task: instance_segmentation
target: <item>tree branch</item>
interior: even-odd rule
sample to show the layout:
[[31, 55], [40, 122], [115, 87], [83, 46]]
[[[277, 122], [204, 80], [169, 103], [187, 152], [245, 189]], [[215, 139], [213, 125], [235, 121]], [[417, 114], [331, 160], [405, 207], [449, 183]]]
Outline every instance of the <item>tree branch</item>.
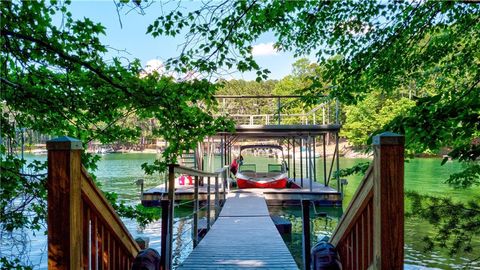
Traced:
[[123, 91], [129, 95], [128, 89], [124, 86], [114, 82], [112, 78], [106, 76], [102, 70], [93, 66], [92, 64], [82, 60], [76, 56], [70, 55], [59, 49], [55, 47], [43, 40], [37, 39], [37, 38], [20, 33], [18, 33], [5, 29], [1, 29], [0, 32], [1, 36], [8, 36], [28, 41], [33, 42], [41, 46], [47, 50], [56, 54], [60, 57], [66, 60], [80, 65], [91, 71], [103, 80], [109, 84]]

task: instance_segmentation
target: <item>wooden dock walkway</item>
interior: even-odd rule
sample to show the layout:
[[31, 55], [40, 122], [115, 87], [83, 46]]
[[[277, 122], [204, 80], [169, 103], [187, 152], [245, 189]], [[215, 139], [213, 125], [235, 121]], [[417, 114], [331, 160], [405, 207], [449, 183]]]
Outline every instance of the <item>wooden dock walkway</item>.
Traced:
[[204, 238], [192, 252], [186, 260], [180, 265], [179, 269], [235, 269], [242, 268], [265, 269], [298, 269], [297, 265], [270, 217], [265, 200], [261, 194], [242, 191], [244, 192], [233, 192], [228, 195], [226, 202], [217, 220]]

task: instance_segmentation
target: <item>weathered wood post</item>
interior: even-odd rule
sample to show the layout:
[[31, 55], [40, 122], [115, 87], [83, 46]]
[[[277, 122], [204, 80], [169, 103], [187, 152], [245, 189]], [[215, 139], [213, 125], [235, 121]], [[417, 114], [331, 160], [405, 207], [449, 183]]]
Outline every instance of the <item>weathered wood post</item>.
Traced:
[[[336, 175], [335, 177], [337, 181], [337, 191], [340, 192], [340, 172], [339, 157], [340, 159], [339, 150], [339, 133], [337, 130], [336, 135], [336, 139], [335, 137], [336, 143], [335, 149], [336, 157]], [[337, 104], [338, 106], [338, 101]]]
[[312, 181], [317, 182], [316, 163], [316, 138], [317, 137], [313, 136], [313, 176], [314, 180]]
[[137, 180], [136, 180], [135, 184], [138, 186], [140, 186], [140, 200], [143, 200], [144, 196], [143, 194], [144, 192], [144, 179], [139, 179]]
[[80, 140], [64, 136], [51, 140], [47, 142], [48, 156], [48, 178], [47, 182], [48, 198], [48, 216], [47, 220], [48, 228], [48, 269], [82, 269], [82, 212], [81, 187], [81, 160], [82, 144]]
[[373, 137], [374, 153], [374, 200], [373, 204], [374, 222], [374, 269], [403, 269], [404, 253], [404, 150], [404, 137], [394, 133], [386, 132]]
[[278, 115], [278, 125], [281, 125], [281, 100], [279, 96], [277, 99]]
[[291, 160], [290, 153], [290, 138], [287, 138], [287, 166], [288, 178], [292, 177], [291, 176], [290, 167], [290, 158]]

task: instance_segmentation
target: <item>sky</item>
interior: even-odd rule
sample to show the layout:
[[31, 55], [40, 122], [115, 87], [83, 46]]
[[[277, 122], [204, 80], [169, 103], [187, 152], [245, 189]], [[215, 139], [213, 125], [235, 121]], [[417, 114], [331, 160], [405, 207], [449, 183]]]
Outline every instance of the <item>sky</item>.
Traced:
[[[108, 59], [114, 56], [130, 59], [138, 58], [145, 67], [156, 69], [163, 62], [168, 58], [178, 56], [179, 52], [179, 45], [183, 43], [183, 38], [181, 35], [174, 38], [162, 36], [155, 38], [145, 32], [147, 28], [162, 12], [166, 12], [172, 7], [172, 3], [176, 4], [176, 1], [169, 1], [170, 4], [162, 3], [155, 3], [145, 9], [144, 14], [140, 14], [135, 10], [123, 9], [118, 16], [114, 1], [84, 1], [74, 0], [68, 9], [76, 19], [86, 17], [95, 22], [101, 23], [106, 29], [106, 35], [101, 37], [102, 42], [112, 48], [107, 56]], [[289, 74], [292, 69], [292, 64], [295, 60], [292, 53], [286, 52], [278, 52], [273, 49], [273, 44], [275, 40], [273, 34], [266, 34], [260, 37], [253, 45], [253, 55], [258, 64], [263, 68], [268, 68], [271, 72], [268, 79], [280, 79]], [[238, 79], [253, 80], [257, 77], [254, 72], [242, 73], [237, 72], [231, 75], [227, 75], [224, 79]], [[197, 1], [184, 2], [190, 8], [194, 8], [200, 6], [201, 2]]]

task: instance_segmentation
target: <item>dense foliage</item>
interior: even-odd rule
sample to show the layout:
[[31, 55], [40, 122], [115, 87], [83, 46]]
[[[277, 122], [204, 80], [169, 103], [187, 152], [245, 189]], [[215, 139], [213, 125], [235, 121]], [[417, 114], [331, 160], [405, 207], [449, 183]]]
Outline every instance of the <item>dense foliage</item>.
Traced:
[[[156, 162], [155, 170], [162, 171], [167, 163], [175, 162], [178, 155], [193, 148], [207, 135], [213, 134], [219, 129], [230, 128], [231, 124], [221, 117], [214, 119], [209, 112], [215, 103], [213, 96], [216, 86], [205, 80], [189, 80], [164, 76], [158, 73], [146, 74], [138, 60], [127, 62], [116, 58], [106, 59], [107, 46], [100, 42], [100, 36], [105, 34], [105, 27], [86, 18], [75, 20], [67, 9], [69, 2], [19, 1], [2, 1], [1, 10], [0, 96], [2, 113], [0, 121], [2, 142], [10, 142], [9, 147], [1, 149], [0, 225], [2, 232], [11, 232], [18, 228], [39, 229], [45, 216], [45, 174], [41, 174], [45, 165], [36, 163], [31, 174], [24, 173], [25, 161], [15, 157], [15, 147], [19, 145], [16, 134], [20, 130], [28, 129], [47, 135], [57, 136], [66, 135], [80, 139], [86, 144], [93, 140], [108, 143], [124, 140], [134, 140], [141, 136], [141, 126], [126, 124], [130, 116], [142, 120], [156, 119], [157, 124], [150, 133], [169, 142], [161, 160]], [[152, 215], [118, 201], [114, 194], [107, 194], [118, 211], [126, 217], [138, 218], [141, 223], [151, 221]], [[95, 169], [96, 157], [84, 152], [83, 163], [90, 171]]]
[[342, 129], [342, 135], [346, 137], [351, 144], [355, 145], [365, 145], [371, 135], [382, 128], [396, 117], [407, 113], [409, 109], [415, 105], [414, 101], [404, 97], [386, 96], [377, 92], [367, 96], [366, 98], [358, 102], [354, 105], [348, 105], [343, 108], [345, 115], [345, 123]]
[[[320, 72], [321, 67], [305, 58], [300, 58], [292, 64], [292, 73], [279, 80], [254, 81], [236, 80], [221, 80], [217, 95], [238, 95], [249, 96], [252, 98], [222, 98], [219, 104], [219, 112], [229, 114], [238, 124], [245, 123], [249, 115], [253, 115], [255, 120], [254, 124], [266, 124], [265, 114], [269, 116], [269, 123], [277, 123], [278, 119], [278, 114], [280, 111], [282, 124], [299, 124], [307, 121], [310, 123], [324, 123], [328, 124], [335, 121], [335, 100], [330, 99], [328, 96], [310, 97], [303, 96], [304, 90], [312, 85], [311, 77]], [[255, 98], [255, 96], [263, 96], [260, 98]], [[325, 112], [321, 111], [325, 107]], [[242, 115], [247, 117], [240, 117]]]
[[[303, 91], [306, 102], [313, 101], [326, 94], [339, 99], [346, 105], [360, 104], [358, 107], [347, 107], [347, 119], [367, 122], [367, 128], [353, 126], [353, 122], [347, 122], [346, 134], [359, 139], [355, 143], [359, 144], [373, 133], [389, 130], [406, 135], [406, 148], [411, 152], [437, 151], [443, 147], [449, 147], [449, 157], [464, 162], [466, 168], [463, 172], [451, 176], [448, 182], [456, 186], [467, 187], [478, 184], [480, 175], [479, 157], [480, 89], [480, 7], [479, 3], [448, 1], [390, 1], [386, 2], [370, 0], [358, 1], [247, 1], [208, 2], [198, 9], [184, 14], [178, 9], [158, 18], [147, 30], [155, 36], [163, 34], [173, 36], [186, 32], [187, 41], [181, 55], [168, 63], [180, 70], [196, 66], [200, 72], [217, 72], [234, 67], [239, 71], [257, 70], [258, 79], [265, 78], [268, 72], [258, 65], [252, 56], [252, 46], [263, 33], [274, 33], [277, 50], [293, 51], [297, 56], [315, 54], [322, 68], [321, 72], [309, 77], [312, 83]], [[464, 250], [469, 251], [469, 238], [478, 236], [478, 231], [454, 227], [447, 216], [438, 215], [439, 231], [435, 243], [451, 243], [452, 252], [458, 250], [459, 240], [465, 244]], [[443, 200], [435, 200], [425, 197], [425, 205], [418, 200], [412, 200], [417, 207], [439, 207], [449, 205]], [[480, 220], [479, 211], [462, 211], [455, 218], [464, 220]], [[441, 232], [450, 229], [467, 231], [464, 236], [455, 238], [451, 242], [442, 240], [453, 235]], [[478, 208], [478, 204], [470, 204], [473, 208]]]
[[[297, 112], [323, 102], [325, 94], [345, 104], [345, 134], [356, 144], [367, 144], [366, 139], [377, 132], [388, 130], [405, 134], [408, 150], [412, 152], [436, 151], [448, 146], [450, 157], [465, 163], [465, 170], [449, 177], [448, 182], [458, 187], [467, 188], [480, 183], [479, 142], [480, 86], [480, 5], [466, 2], [420, 1], [381, 2], [372, 0], [356, 1], [241, 1], [205, 2], [198, 10], [183, 12], [181, 5], [153, 21], [147, 32], [155, 36], [163, 35], [174, 36], [186, 34], [182, 54], [167, 61], [167, 67], [182, 75], [193, 71], [203, 74], [221, 74], [232, 70], [257, 72], [257, 82], [234, 81], [221, 83], [223, 88], [219, 93], [236, 93], [248, 91], [253, 93], [300, 94], [304, 96], [302, 107], [288, 105], [283, 109]], [[14, 156], [16, 132], [24, 128], [51, 136], [67, 135], [81, 139], [85, 144], [95, 139], [103, 143], [132, 142], [144, 135], [140, 123], [155, 120], [147, 136], [162, 138], [169, 143], [162, 159], [144, 167], [148, 173], [164, 170], [167, 163], [176, 161], [178, 155], [195, 147], [200, 140], [218, 130], [231, 128], [231, 124], [223, 118], [213, 118], [217, 86], [205, 80], [189, 80], [145, 73], [138, 60], [130, 62], [116, 58], [106, 59], [107, 46], [100, 42], [100, 36], [105, 34], [104, 27], [88, 19], [74, 20], [65, 3], [52, 0], [48, 2], [20, 1], [3, 1], [1, 7], [0, 95], [2, 110], [0, 121], [2, 141], [10, 141], [9, 148], [1, 148], [1, 230], [11, 231], [21, 227], [36, 229], [45, 215], [44, 164], [33, 164], [29, 171], [23, 170], [25, 161]], [[417, 215], [430, 221], [438, 227], [438, 234], [429, 243], [449, 246], [453, 252], [470, 249], [469, 240], [478, 235], [479, 203], [460, 204], [439, 198], [410, 195]], [[258, 65], [252, 55], [252, 46], [263, 33], [274, 33], [277, 50], [292, 51], [298, 56], [313, 54], [318, 57], [318, 65], [304, 60], [297, 62], [291, 75], [277, 82], [259, 82], [270, 73]], [[116, 201], [115, 194], [107, 194], [124, 216], [145, 218], [139, 212]], [[95, 170], [95, 156], [84, 153], [84, 165], [91, 170]], [[263, 114], [273, 104], [246, 104]], [[462, 209], [452, 219], [448, 214], [451, 204]], [[17, 262], [1, 259], [3, 264], [15, 266]], [[357, 172], [366, 166], [362, 166], [351, 171]], [[463, 221], [453, 225], [454, 219]]]

